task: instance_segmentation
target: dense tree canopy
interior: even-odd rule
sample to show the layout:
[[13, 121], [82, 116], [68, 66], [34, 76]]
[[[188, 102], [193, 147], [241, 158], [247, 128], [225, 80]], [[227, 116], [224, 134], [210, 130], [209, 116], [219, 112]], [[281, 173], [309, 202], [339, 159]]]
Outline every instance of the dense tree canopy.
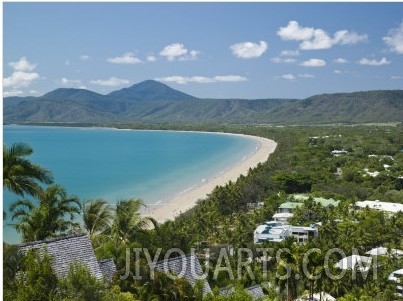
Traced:
[[[110, 287], [99, 286], [79, 267], [72, 268], [72, 277], [57, 284], [60, 292], [64, 291], [67, 298], [82, 298], [72, 293], [84, 283], [82, 294], [95, 288], [94, 296], [100, 291], [111, 300], [232, 300], [251, 300], [244, 288], [257, 284], [261, 285], [269, 300], [293, 300], [298, 297], [324, 291], [341, 300], [393, 300], [397, 286], [387, 280], [389, 274], [403, 266], [403, 259], [399, 257], [379, 257], [376, 271], [372, 265], [367, 275], [348, 273], [343, 277], [332, 279], [326, 275], [338, 275], [341, 271], [334, 266], [341, 258], [342, 254], [334, 253], [326, 258], [327, 251], [338, 248], [348, 256], [356, 252], [363, 254], [374, 247], [383, 246], [389, 249], [403, 249], [403, 212], [393, 214], [367, 209], [355, 210], [353, 204], [364, 199], [403, 203], [403, 132], [401, 126], [354, 126], [290, 127], [207, 125], [173, 127], [170, 129], [221, 131], [256, 135], [277, 140], [277, 148], [268, 161], [249, 171], [248, 175], [216, 188], [193, 208], [172, 221], [159, 224], [141, 215], [142, 202], [137, 199], [119, 200], [115, 208], [102, 200], [91, 200], [84, 203], [82, 213], [77, 198], [68, 196], [60, 186], [49, 186], [42, 196], [37, 196], [38, 203], [20, 199], [10, 208], [15, 227], [22, 235], [23, 240], [39, 239], [65, 233], [78, 226], [70, 217], [80, 212], [83, 216], [82, 230], [90, 234], [98, 258], [114, 258], [118, 271]], [[319, 236], [301, 245], [291, 238], [280, 243], [266, 242], [261, 245], [253, 245], [253, 232], [257, 225], [272, 218], [280, 204], [291, 198], [293, 193], [307, 193], [310, 197], [295, 211], [291, 222], [296, 225], [319, 224]], [[213, 288], [214, 295], [201, 297], [199, 286], [193, 287], [184, 280], [175, 281], [157, 273], [154, 279], [144, 252], [137, 259], [131, 251], [135, 249], [147, 249], [151, 258], [161, 259], [170, 248], [180, 248], [186, 255], [195, 250], [204, 269], [210, 268], [207, 279]], [[214, 268], [219, 262], [221, 249], [233, 253], [246, 248], [253, 252], [242, 257], [230, 256], [229, 263], [235, 266], [253, 256], [249, 266], [243, 265], [241, 278], [232, 279], [225, 271], [214, 276]], [[7, 246], [3, 255], [6, 280], [6, 292], [15, 291], [18, 281], [13, 265], [23, 268], [22, 259], [11, 255], [13, 250]], [[125, 272], [128, 257], [133, 271], [137, 266], [144, 277], [140, 280], [133, 277], [133, 273], [127, 279], [119, 279]], [[325, 208], [313, 201], [312, 197], [334, 198], [340, 201], [338, 206]], [[235, 286], [234, 296], [219, 295], [219, 288]], [[262, 202], [263, 206], [250, 209], [246, 204]], [[265, 257], [260, 248], [269, 248], [272, 252]], [[38, 272], [46, 274], [46, 259], [44, 265]], [[309, 272], [310, 277], [304, 277], [304, 269]], [[53, 286], [42, 289], [53, 292]], [[325, 259], [329, 260], [328, 265], [323, 264]], [[73, 279], [82, 279], [75, 283]], [[158, 127], [165, 129], [165, 124]]]

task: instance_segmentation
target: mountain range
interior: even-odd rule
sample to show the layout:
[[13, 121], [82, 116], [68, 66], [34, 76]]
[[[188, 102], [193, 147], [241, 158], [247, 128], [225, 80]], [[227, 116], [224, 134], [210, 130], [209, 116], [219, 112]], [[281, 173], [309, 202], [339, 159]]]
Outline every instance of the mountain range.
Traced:
[[38, 97], [7, 97], [3, 99], [3, 120], [4, 124], [13, 123], [82, 123], [99, 124], [141, 122], [146, 123], [216, 123], [303, 124], [358, 123], [403, 122], [403, 90], [381, 90], [347, 93], [322, 94], [303, 99], [203, 99], [195, 97], [174, 89], [162, 83], [152, 80], [146, 80], [132, 86], [103, 95], [84, 89], [60, 88]]

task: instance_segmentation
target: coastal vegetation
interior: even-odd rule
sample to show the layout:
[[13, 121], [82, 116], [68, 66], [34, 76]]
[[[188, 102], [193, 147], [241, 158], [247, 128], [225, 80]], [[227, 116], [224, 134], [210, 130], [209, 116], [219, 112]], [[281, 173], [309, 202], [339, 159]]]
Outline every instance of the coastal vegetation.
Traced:
[[[309, 296], [313, 293], [326, 292], [340, 300], [398, 300], [395, 283], [388, 280], [388, 275], [403, 266], [403, 258], [396, 256], [378, 256], [376, 265], [369, 267], [368, 273], [350, 272], [341, 277], [332, 278], [327, 275], [339, 275], [341, 271], [334, 266], [343, 257], [338, 252], [330, 253], [328, 265], [323, 265], [327, 254], [335, 248], [343, 251], [345, 255], [362, 254], [375, 247], [383, 246], [389, 249], [403, 249], [403, 211], [393, 214], [369, 209], [355, 210], [354, 203], [364, 200], [378, 200], [403, 204], [403, 129], [401, 125], [393, 126], [378, 125], [364, 126], [298, 126], [276, 127], [265, 125], [175, 125], [160, 124], [152, 127], [160, 129], [215, 131], [248, 134], [276, 140], [277, 148], [267, 161], [250, 170], [248, 174], [213, 190], [206, 199], [198, 201], [196, 206], [172, 220], [161, 224], [139, 214], [143, 202], [137, 199], [120, 200], [113, 208], [104, 200], [81, 200], [75, 196], [71, 196], [59, 185], [53, 183], [50, 173], [26, 159], [31, 152], [10, 151], [19, 146], [3, 147], [3, 176], [9, 170], [19, 171], [14, 165], [20, 164], [19, 160], [7, 161], [9, 157], [23, 157], [25, 163], [45, 172], [47, 177], [36, 177], [34, 172], [24, 172], [24, 178], [33, 179], [37, 187], [30, 194], [35, 201], [18, 200], [5, 212], [12, 215], [13, 225], [20, 233], [23, 241], [48, 238], [84, 231], [90, 236], [97, 259], [113, 258], [118, 270], [111, 283], [98, 282], [83, 266], [71, 266], [68, 276], [63, 279], [56, 279], [50, 266], [50, 258], [32, 252], [23, 256], [18, 253], [18, 247], [3, 243], [4, 299], [10, 300], [252, 300], [252, 296], [243, 289], [259, 283], [266, 295], [265, 300], [293, 300], [304, 295]], [[308, 198], [294, 213], [291, 223], [303, 226], [320, 223], [318, 236], [301, 245], [292, 238], [279, 242], [266, 242], [260, 245], [253, 244], [253, 232], [257, 225], [272, 218], [279, 206], [294, 194], [305, 194], [315, 197], [333, 198], [341, 201], [337, 207], [325, 208]], [[162, 258], [173, 247], [187, 254], [195, 252], [207, 273], [207, 281], [213, 289], [213, 295], [203, 296], [200, 282], [193, 286], [183, 278], [172, 279], [163, 273], [151, 271], [147, 258]], [[3, 180], [3, 187], [12, 191], [23, 184], [18, 182], [19, 177], [6, 176], [15, 180], [13, 187]], [[127, 269], [128, 255], [131, 271], [138, 271], [143, 277], [138, 279], [132, 275], [122, 278]], [[219, 295], [219, 288], [234, 287], [233, 295]], [[226, 268], [217, 270], [217, 266], [241, 267], [233, 276]], [[25, 196], [26, 190], [16, 190], [16, 197]], [[137, 126], [127, 124], [110, 125], [128, 128]], [[135, 249], [147, 250], [136, 255]], [[83, 222], [77, 225], [77, 219], [81, 216]]]

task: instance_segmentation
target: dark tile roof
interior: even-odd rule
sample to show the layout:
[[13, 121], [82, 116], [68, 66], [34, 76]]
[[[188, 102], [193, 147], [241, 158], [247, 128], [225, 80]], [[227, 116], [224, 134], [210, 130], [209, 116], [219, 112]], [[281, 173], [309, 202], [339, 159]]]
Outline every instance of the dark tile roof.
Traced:
[[263, 292], [262, 287], [260, 285], [256, 285], [245, 289], [249, 294], [251, 294], [254, 300], [261, 298], [265, 296]]
[[235, 293], [235, 287], [233, 286], [228, 286], [230, 287], [226, 287], [220, 288], [219, 295], [221, 296], [230, 295], [234, 293]]
[[[245, 289], [246, 292], [250, 294], [253, 298], [255, 300], [259, 299], [260, 298], [265, 297], [261, 286], [260, 285], [256, 285]], [[221, 288], [220, 291], [219, 295], [230, 295], [235, 293], [235, 289], [234, 286], [228, 286], [230, 287]]]
[[[202, 278], [203, 272], [198, 259], [196, 255], [188, 255], [186, 256], [181, 256], [160, 261], [156, 263], [154, 269], [157, 271], [162, 272], [167, 274], [185, 278], [193, 287], [198, 279]], [[211, 288], [206, 280], [202, 280], [204, 283], [203, 292], [204, 296], [212, 292]]]
[[[67, 276], [71, 263], [80, 263], [89, 268], [90, 272], [99, 280], [104, 279], [103, 273], [97, 260], [89, 237], [85, 234], [77, 234], [75, 235], [67, 236], [46, 240], [32, 242], [21, 244], [19, 246], [21, 252], [25, 253], [31, 249], [39, 249], [41, 255], [46, 248], [48, 254], [52, 257], [52, 267], [59, 278]], [[107, 270], [106, 266], [108, 266], [108, 271], [112, 271], [111, 265], [110, 261], [105, 267], [105, 271]]]
[[116, 272], [117, 271], [116, 266], [112, 258], [108, 259], [104, 259], [99, 261], [98, 260], [99, 266], [104, 277], [105, 281], [111, 281]]

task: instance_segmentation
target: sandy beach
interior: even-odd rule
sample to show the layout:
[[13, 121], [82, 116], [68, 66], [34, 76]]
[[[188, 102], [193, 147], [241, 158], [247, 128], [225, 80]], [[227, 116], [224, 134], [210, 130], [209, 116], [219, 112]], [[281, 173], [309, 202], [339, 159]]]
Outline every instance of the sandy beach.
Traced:
[[275, 141], [264, 138], [253, 136], [233, 134], [227, 134], [230, 135], [236, 135], [255, 140], [258, 146], [253, 153], [243, 160], [230, 167], [220, 174], [210, 179], [206, 179], [206, 181], [156, 205], [148, 205], [148, 207], [144, 214], [154, 218], [159, 222], [163, 222], [170, 219], [174, 219], [179, 214], [186, 211], [194, 206], [198, 200], [206, 198], [209, 193], [211, 193], [216, 186], [222, 186], [226, 184], [230, 181], [236, 181], [240, 175], [247, 175], [250, 168], [254, 168], [260, 163], [265, 162], [274, 151], [277, 145]]

